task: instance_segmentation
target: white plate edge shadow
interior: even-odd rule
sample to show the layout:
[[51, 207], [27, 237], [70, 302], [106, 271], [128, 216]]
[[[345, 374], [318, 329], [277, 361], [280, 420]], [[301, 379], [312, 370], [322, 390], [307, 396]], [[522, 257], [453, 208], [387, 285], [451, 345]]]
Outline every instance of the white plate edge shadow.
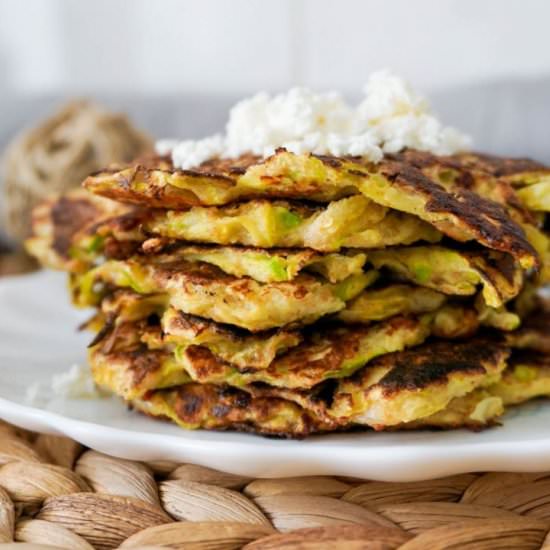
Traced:
[[[546, 439], [529, 439], [502, 441], [483, 441], [483, 432], [475, 435], [481, 440], [438, 445], [436, 437], [428, 443], [372, 446], [358, 444], [368, 437], [377, 437], [375, 433], [361, 434], [350, 444], [349, 436], [340, 442], [340, 436], [317, 437], [300, 441], [268, 439], [244, 435], [235, 442], [235, 434], [228, 435], [224, 432], [210, 433], [208, 438], [201, 437], [199, 431], [195, 439], [192, 432], [186, 432], [186, 437], [169, 434], [123, 429], [68, 417], [46, 410], [29, 406], [0, 397], [0, 417], [15, 425], [35, 431], [68, 436], [88, 447], [123, 458], [146, 461], [162, 459], [193, 463], [250, 477], [279, 477], [309, 475], [339, 475], [387, 481], [415, 481], [474, 471], [542, 471], [550, 468], [550, 431]], [[0, 279], [0, 290], [27, 283], [50, 284], [51, 275], [38, 274]], [[151, 427], [158, 422], [151, 420]]]

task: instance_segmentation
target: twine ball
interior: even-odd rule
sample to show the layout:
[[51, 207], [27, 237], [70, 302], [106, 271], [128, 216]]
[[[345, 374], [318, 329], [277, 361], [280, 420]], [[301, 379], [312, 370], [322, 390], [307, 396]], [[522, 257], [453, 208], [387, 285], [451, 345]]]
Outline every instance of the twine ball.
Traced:
[[3, 225], [6, 232], [15, 243], [19, 243], [29, 235], [31, 210], [39, 202], [50, 194], [59, 193], [80, 185], [86, 176], [115, 162], [127, 162], [151, 149], [153, 143], [149, 137], [134, 127], [124, 115], [111, 113], [93, 103], [86, 101], [76, 101], [66, 105], [56, 114], [38, 126], [17, 137], [7, 148], [3, 164]]

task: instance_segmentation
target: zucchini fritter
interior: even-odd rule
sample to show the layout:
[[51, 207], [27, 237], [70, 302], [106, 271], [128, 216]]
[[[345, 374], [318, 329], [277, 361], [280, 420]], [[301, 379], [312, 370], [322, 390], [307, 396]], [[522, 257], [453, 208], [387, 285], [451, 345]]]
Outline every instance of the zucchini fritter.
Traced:
[[408, 150], [391, 157], [410, 163], [451, 192], [462, 189], [468, 189], [487, 199], [494, 201], [505, 207], [511, 218], [521, 226], [526, 235], [527, 239], [540, 256], [542, 265], [539, 276], [541, 284], [550, 282], [550, 237], [539, 227], [541, 215], [536, 212], [542, 210], [550, 211], [550, 169], [527, 159], [509, 159], [471, 153], [448, 156], [437, 156], [430, 153], [413, 150]]
[[369, 326], [360, 325], [345, 327], [338, 326], [315, 330], [305, 335], [302, 343], [276, 358], [267, 368], [258, 370], [248, 369], [242, 371], [216, 357], [211, 351], [201, 346], [182, 346], [176, 349], [175, 353], [178, 360], [194, 380], [203, 383], [225, 383], [239, 387], [258, 382], [281, 388], [310, 388], [327, 379], [347, 377], [377, 356], [419, 344], [425, 340], [430, 333], [430, 321], [428, 317], [420, 318], [395, 317]]
[[[273, 283], [261, 283], [249, 278], [238, 278], [227, 274], [211, 264], [178, 260], [161, 262], [152, 259], [132, 259], [121, 261], [110, 260], [82, 275], [74, 275], [72, 281], [74, 303], [82, 307], [98, 305], [109, 287], [128, 288], [139, 294], [166, 294], [170, 305], [186, 313], [209, 318], [215, 321], [233, 325], [255, 332], [295, 323], [306, 324], [313, 322], [323, 316], [343, 309], [347, 301], [351, 300], [376, 279], [376, 273], [361, 273], [352, 275], [337, 283], [330, 283], [319, 277], [305, 274], [298, 275], [293, 281]], [[102, 288], [97, 288], [98, 283], [103, 284]]]
[[346, 308], [337, 314], [338, 319], [347, 323], [367, 323], [373, 321], [379, 321], [396, 315], [425, 313], [433, 311], [441, 307], [446, 300], [446, 296], [440, 292], [419, 286], [403, 284], [394, 284], [379, 288], [367, 289], [347, 304]]
[[205, 384], [188, 383], [174, 389], [155, 391], [144, 397], [133, 399], [130, 403], [138, 410], [153, 417], [158, 417], [171, 420], [185, 429], [235, 430], [289, 438], [301, 438], [312, 434], [335, 430], [339, 427], [328, 420], [317, 419], [294, 403], [274, 397], [253, 397], [247, 392], [234, 388]]
[[550, 280], [550, 239], [545, 212], [550, 211], [544, 192], [550, 192], [550, 169], [532, 162], [471, 154], [441, 156], [410, 150], [386, 156], [377, 164], [358, 157], [299, 155], [280, 149], [267, 160], [248, 155], [232, 160], [213, 159], [192, 170], [175, 170], [169, 159], [154, 157], [91, 175], [82, 190], [49, 200], [35, 210], [28, 250], [45, 265], [69, 272], [74, 304], [97, 309], [86, 327], [97, 333], [88, 349], [94, 381], [150, 416], [170, 419], [185, 428], [232, 429], [289, 437], [356, 429], [482, 428], [495, 423], [507, 407], [550, 392], [550, 317], [536, 296], [536, 287]]
[[118, 226], [122, 226], [122, 220], [135, 210], [133, 207], [91, 194], [83, 190], [75, 190], [58, 197], [50, 197], [34, 209], [32, 215], [32, 235], [25, 243], [28, 252], [39, 260], [41, 264], [50, 268], [74, 272], [82, 272], [89, 268], [91, 260], [99, 253], [110, 251], [113, 256], [134, 253], [140, 244], [128, 239], [124, 231], [118, 231], [118, 241], [104, 239], [96, 235], [96, 227], [109, 220], [119, 220]]
[[507, 335], [507, 340], [510, 345], [515, 348], [532, 350], [550, 355], [550, 311], [546, 310], [536, 310], [526, 318], [519, 329]]
[[372, 251], [369, 255], [369, 261], [378, 269], [387, 268], [414, 284], [425, 286], [449, 295], [472, 295], [477, 292], [478, 286], [482, 285], [482, 294], [487, 305], [491, 307], [499, 307], [519, 294], [524, 282], [524, 274], [522, 268], [511, 256], [497, 252], [484, 250], [460, 251], [436, 245], [430, 246], [394, 247], [379, 251]]
[[[294, 247], [305, 249], [300, 253], [312, 255], [312, 250], [323, 252], [334, 252], [344, 248], [375, 248], [421, 241], [438, 242], [442, 236], [435, 228], [413, 216], [389, 210], [361, 196], [356, 196], [333, 202], [325, 206], [283, 201], [256, 200], [220, 207], [196, 207], [186, 211], [151, 210], [124, 205], [113, 208], [113, 202], [80, 190], [71, 192], [59, 199], [47, 201], [36, 210], [33, 221], [33, 236], [27, 243], [28, 251], [49, 267], [70, 271], [81, 271], [97, 262], [102, 256], [120, 258], [143, 247], [148, 249], [153, 241], [149, 237], [156, 236], [162, 252], [163, 245], [172, 238], [181, 241], [268, 248], [277, 247]], [[65, 224], [66, 218], [75, 219], [75, 223]], [[55, 238], [56, 234], [62, 234], [63, 238]], [[59, 211], [65, 212], [64, 216], [58, 215]]]
[[445, 408], [429, 416], [411, 422], [395, 425], [395, 430], [413, 430], [427, 428], [449, 429], [466, 428], [473, 430], [479, 430], [496, 424], [505, 411], [502, 399], [490, 393], [487, 389], [478, 388], [464, 396], [453, 398]]
[[[235, 170], [228, 169], [228, 161], [221, 161], [221, 171], [214, 160], [193, 171], [175, 171], [164, 168], [160, 170], [144, 166], [136, 166], [119, 171], [96, 174], [86, 180], [85, 186], [95, 193], [119, 200], [167, 208], [185, 208], [198, 205], [220, 205], [240, 199], [262, 196], [323, 201], [331, 201], [348, 195], [361, 194], [377, 204], [413, 215], [431, 224], [444, 234], [458, 241], [476, 241], [489, 248], [510, 253], [526, 268], [538, 266], [538, 255], [527, 240], [521, 227], [513, 221], [502, 205], [486, 199], [467, 189], [461, 189], [448, 192], [444, 187], [427, 177], [410, 163], [386, 158], [377, 164], [368, 163], [359, 158], [343, 158], [309, 155], [297, 155], [282, 149], [269, 158], [259, 162], [250, 157]], [[177, 200], [170, 200], [175, 195]]]
[[[131, 350], [125, 351], [115, 351], [106, 353], [97, 348], [92, 348], [88, 355], [93, 377], [96, 384], [125, 399], [133, 399], [144, 395], [151, 390], [180, 385], [191, 381], [189, 375], [181, 367], [170, 352], [159, 350], [149, 350], [144, 346], [132, 342]], [[139, 333], [136, 337], [140, 337]]]
[[507, 368], [498, 382], [488, 388], [492, 394], [501, 398], [506, 406], [519, 404], [538, 397], [550, 397], [550, 355], [534, 351], [526, 351], [522, 350], [513, 352]]
[[[163, 365], [171, 360], [160, 352], [142, 351], [138, 353], [121, 353], [110, 357], [103, 363], [92, 363], [94, 376], [99, 385], [114, 390], [141, 411], [154, 416], [169, 418], [185, 428], [235, 429], [267, 434], [300, 437], [317, 432], [350, 429], [358, 424], [371, 426], [378, 430], [386, 428], [407, 429], [426, 427], [454, 428], [463, 426], [478, 428], [491, 422], [503, 411], [499, 399], [482, 390], [475, 390], [464, 397], [451, 397], [468, 391], [459, 389], [458, 379], [464, 388], [487, 384], [495, 377], [488, 366], [485, 384], [479, 377], [479, 370], [485, 371], [485, 367], [477, 368], [468, 362], [460, 365], [432, 366], [431, 371], [423, 377], [407, 372], [394, 372], [391, 367], [369, 390], [374, 393], [380, 386], [391, 389], [379, 397], [376, 406], [370, 408], [370, 414], [376, 409], [388, 422], [382, 426], [377, 419], [374, 423], [365, 419], [366, 412], [359, 418], [342, 413], [341, 402], [349, 392], [350, 385], [355, 386], [356, 382], [342, 380], [328, 401], [322, 390], [316, 389], [309, 392], [252, 386], [239, 389], [220, 384], [199, 384], [188, 381], [180, 369], [180, 380], [172, 372], [156, 390], [140, 393], [127, 391], [127, 385], [120, 375], [123, 371], [136, 382], [146, 379], [159, 370], [164, 374]], [[415, 398], [413, 410], [404, 409], [402, 401], [412, 390], [411, 383], [418, 392]], [[430, 391], [435, 385], [443, 398], [434, 403]], [[395, 370], [411, 368], [399, 363], [393, 366]], [[448, 408], [441, 407], [442, 401], [448, 401]], [[487, 366], [490, 359], [479, 361]], [[431, 414], [423, 414], [428, 410], [436, 410]], [[401, 414], [403, 419], [395, 420]], [[456, 376], [457, 371], [463, 374]]]
[[[406, 430], [431, 428], [446, 429], [467, 428], [476, 430], [493, 425], [504, 412], [504, 405], [516, 405], [534, 398], [550, 395], [550, 366], [547, 358], [539, 355], [514, 359], [513, 364], [502, 372], [502, 377], [498, 382], [491, 384], [502, 370], [502, 349], [493, 348], [476, 362], [469, 352], [458, 351], [458, 362], [445, 365], [444, 361], [450, 357], [445, 354], [423, 374], [417, 370], [415, 362], [395, 365], [395, 369], [366, 389], [366, 393], [378, 393], [379, 397], [366, 409], [366, 398], [361, 399], [355, 406], [366, 410], [360, 417], [334, 417], [345, 379], [335, 388], [318, 388], [307, 393], [291, 390], [263, 387], [246, 387], [240, 390], [217, 385], [189, 383], [173, 389], [156, 391], [131, 401], [137, 409], [153, 416], [168, 418], [186, 428], [233, 429], [290, 437], [301, 437], [314, 433], [354, 429], [359, 425], [370, 426], [377, 430]], [[356, 391], [349, 392], [349, 382], [344, 396], [357, 395]], [[407, 400], [416, 389], [414, 400], [407, 405]], [[477, 387], [471, 391], [466, 390], [473, 385]], [[436, 410], [430, 414], [425, 415], [427, 410]], [[449, 353], [457, 353], [456, 348]], [[398, 371], [404, 368], [409, 372]]]
[[268, 249], [224, 246], [172, 245], [150, 257], [155, 263], [167, 263], [181, 260], [191, 262], [204, 262], [218, 267], [225, 273], [239, 277], [248, 277], [260, 282], [277, 282], [292, 281], [302, 271], [319, 274], [332, 283], [340, 282], [352, 275], [361, 274], [367, 258], [367, 254], [359, 252], [322, 254], [309, 249]]
[[265, 369], [273, 362], [276, 357], [301, 343], [303, 339], [302, 331], [279, 329], [257, 334], [252, 334], [234, 327], [226, 326], [204, 319], [187, 315], [170, 307], [161, 318], [161, 326], [164, 334], [162, 342], [179, 346], [188, 346], [192, 345], [203, 346], [223, 361], [231, 364], [240, 369]]
[[508, 182], [517, 188], [517, 195], [524, 206], [530, 210], [550, 212], [550, 167], [527, 158], [506, 158], [488, 155], [469, 153], [456, 156], [462, 163], [470, 168], [482, 169], [504, 181]]
[[[238, 352], [250, 353], [253, 342], [249, 340], [239, 347], [239, 341], [235, 342], [233, 350], [224, 347], [226, 359], [238, 359], [235, 365], [214, 354], [215, 347], [208, 342], [199, 345], [186, 343], [158, 345], [158, 331], [155, 327], [144, 329], [144, 324], [124, 323], [114, 332], [97, 342], [90, 348], [89, 357], [95, 377], [117, 394], [129, 398], [141, 395], [180, 373], [187, 373], [192, 380], [202, 383], [223, 384], [240, 387], [259, 382], [267, 383], [275, 387], [310, 388], [329, 378], [338, 378], [348, 376], [379, 355], [419, 344], [430, 334], [429, 319], [396, 317], [371, 326], [329, 327], [300, 334], [301, 342], [282, 353], [276, 354], [271, 362], [257, 360], [257, 367], [247, 365], [243, 367]], [[147, 355], [148, 345], [155, 348], [155, 363], [148, 362], [148, 376], [134, 376], [133, 358], [141, 353]], [[115, 379], [109, 373], [114, 370], [119, 376]]]
[[[478, 388], [485, 388], [497, 382], [506, 366], [509, 351], [504, 344], [491, 339], [475, 338], [466, 341], [454, 342], [436, 340], [411, 349], [383, 355], [375, 359], [351, 376], [337, 381], [328, 381], [310, 390], [304, 390], [263, 386], [252, 390], [257, 395], [277, 396], [296, 402], [305, 409], [310, 410], [318, 417], [335, 419], [339, 422], [367, 425], [377, 430], [425, 419], [442, 411], [455, 399], [462, 398]], [[468, 409], [468, 403], [454, 403], [455, 411]]]
[[[344, 326], [331, 324], [306, 328], [301, 331], [282, 330], [252, 335], [194, 318], [169, 309], [163, 317], [161, 326], [146, 319], [135, 322], [113, 323], [95, 339], [90, 350], [90, 361], [96, 369], [112, 369], [108, 365], [117, 364], [122, 356], [149, 349], [168, 353], [171, 360], [162, 362], [148, 378], [140, 378], [137, 383], [129, 371], [119, 379], [124, 381], [124, 390], [113, 389], [119, 394], [136, 396], [156, 388], [156, 375], [162, 379], [172, 376], [172, 371], [185, 371], [193, 381], [244, 387], [257, 383], [283, 388], [310, 389], [328, 379], [348, 377], [376, 357], [421, 344], [430, 334], [448, 338], [459, 338], [472, 335], [478, 327], [477, 317], [465, 314], [464, 308], [444, 306], [441, 311], [417, 316], [398, 316], [370, 325], [356, 325]], [[443, 321], [438, 317], [444, 312]]]
[[332, 202], [325, 206], [315, 206], [294, 202], [257, 200], [218, 207], [195, 207], [186, 211], [167, 211], [155, 214], [143, 224], [146, 231], [152, 234], [170, 238], [227, 245], [234, 244], [257, 247], [291, 247], [308, 248], [325, 252], [336, 251], [343, 247], [368, 249], [403, 244], [409, 244], [420, 241], [435, 242], [440, 241], [441, 233], [425, 222], [413, 216], [385, 208], [360, 195], [357, 195]]
[[463, 342], [436, 341], [413, 349], [383, 356], [372, 362], [351, 378], [343, 380], [335, 393], [329, 414], [334, 417], [349, 417], [355, 422], [369, 425], [377, 429], [403, 422], [408, 422], [431, 415], [445, 408], [453, 398], [465, 396], [477, 387], [486, 387], [497, 381], [505, 367], [509, 352], [503, 344], [480, 338], [474, 338]]
[[512, 185], [499, 176], [499, 173], [489, 169], [488, 164], [479, 160], [483, 156], [472, 154], [463, 154], [440, 156], [427, 152], [415, 150], [407, 150], [390, 156], [391, 158], [408, 163], [417, 168], [425, 175], [438, 183], [451, 192], [464, 189], [470, 190], [483, 197], [503, 205], [514, 220], [519, 223], [533, 224], [536, 220], [526, 206], [521, 201]]

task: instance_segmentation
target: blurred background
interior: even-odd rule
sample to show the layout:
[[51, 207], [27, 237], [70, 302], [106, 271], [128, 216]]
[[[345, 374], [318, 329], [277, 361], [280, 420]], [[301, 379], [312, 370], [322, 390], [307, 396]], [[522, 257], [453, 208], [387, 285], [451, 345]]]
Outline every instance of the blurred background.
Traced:
[[388, 67], [408, 78], [416, 88], [430, 95], [433, 105], [445, 120], [473, 133], [480, 148], [502, 153], [528, 154], [550, 161], [550, 3], [546, 0], [37, 0], [0, 0], [0, 139], [3, 144], [21, 127], [50, 112], [62, 99], [75, 96], [97, 97], [112, 108], [126, 110], [138, 125], [156, 135], [197, 136], [215, 131], [224, 123], [227, 108], [237, 97], [264, 89], [277, 91], [299, 83], [319, 89], [340, 89], [353, 99], [371, 71]]
[[[501, 154], [527, 155], [550, 163], [550, 51], [549, 38], [550, 2], [545, 0], [55, 0], [0, 0], [0, 149], [4, 150], [23, 129], [34, 127], [72, 98], [93, 98], [108, 109], [128, 113], [130, 124], [154, 137], [199, 137], [218, 131], [225, 122], [228, 108], [240, 97], [260, 90], [279, 91], [294, 85], [306, 85], [320, 90], [338, 89], [352, 100], [358, 96], [369, 72], [387, 67], [406, 77], [416, 89], [427, 95], [442, 120], [472, 134], [478, 149]], [[29, 144], [18, 151], [21, 164]]]

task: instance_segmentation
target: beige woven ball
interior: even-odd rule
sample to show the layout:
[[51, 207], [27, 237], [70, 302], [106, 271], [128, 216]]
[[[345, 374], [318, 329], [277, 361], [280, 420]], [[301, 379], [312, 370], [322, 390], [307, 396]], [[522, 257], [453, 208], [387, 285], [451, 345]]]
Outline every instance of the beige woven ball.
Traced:
[[3, 161], [3, 189], [2, 208], [3, 226], [8, 235], [17, 244], [28, 236], [30, 229], [30, 213], [33, 206], [48, 195], [79, 186], [86, 176], [114, 162], [126, 162], [151, 149], [152, 141], [148, 136], [135, 128], [124, 115], [110, 113], [96, 104], [86, 101], [78, 101], [67, 104], [56, 114], [36, 127], [17, 137], [7, 149]]

